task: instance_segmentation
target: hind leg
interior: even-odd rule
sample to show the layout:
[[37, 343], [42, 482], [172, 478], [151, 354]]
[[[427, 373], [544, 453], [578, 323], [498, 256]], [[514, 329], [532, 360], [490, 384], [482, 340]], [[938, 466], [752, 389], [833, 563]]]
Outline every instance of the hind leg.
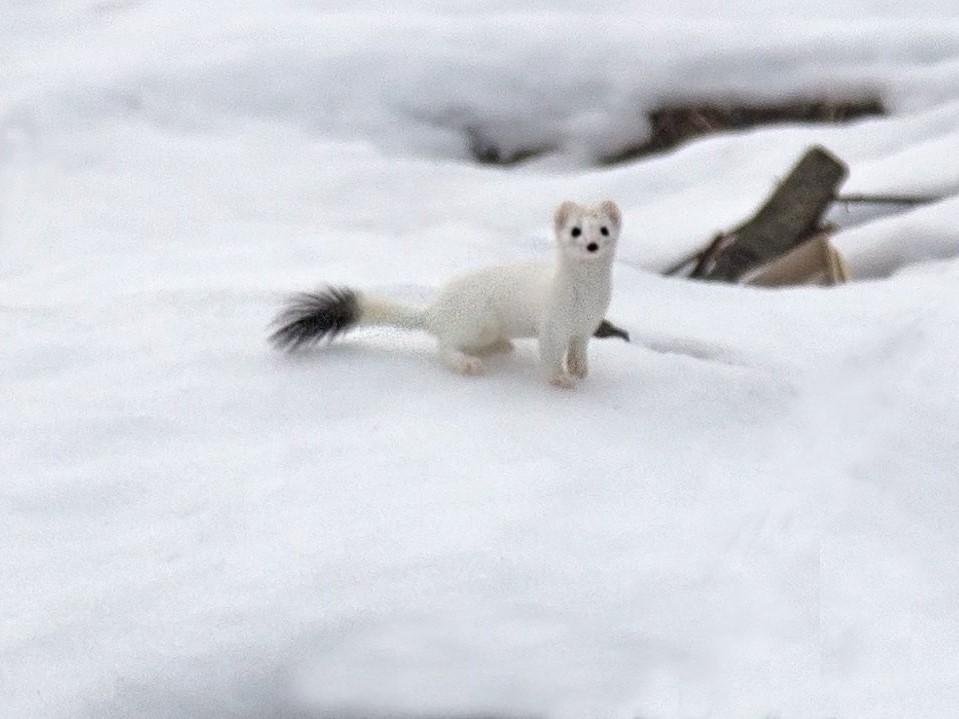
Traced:
[[437, 339], [440, 357], [444, 364], [458, 373], [466, 375], [480, 375], [486, 370], [480, 356], [491, 353], [487, 350], [498, 349], [502, 346], [499, 341], [501, 333], [494, 316], [489, 313], [478, 312], [473, 308], [460, 308], [463, 312], [457, 313], [444, 311], [430, 329]]
[[476, 356], [446, 345], [440, 345], [439, 350], [439, 354], [440, 358], [445, 365], [457, 373], [469, 376], [474, 376], [483, 374], [485, 370], [485, 366], [482, 360]]

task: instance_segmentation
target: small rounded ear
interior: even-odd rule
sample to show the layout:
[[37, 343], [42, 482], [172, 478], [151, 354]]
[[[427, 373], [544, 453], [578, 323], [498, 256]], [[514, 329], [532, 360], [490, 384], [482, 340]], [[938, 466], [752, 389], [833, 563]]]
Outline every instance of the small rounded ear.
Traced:
[[561, 232], [570, 216], [578, 207], [576, 203], [568, 200], [560, 204], [555, 211], [554, 216], [554, 228], [557, 233]]
[[622, 214], [617, 204], [611, 200], [606, 200], [601, 203], [600, 207], [601, 211], [605, 214], [616, 227], [618, 230], [621, 226], [622, 222]]

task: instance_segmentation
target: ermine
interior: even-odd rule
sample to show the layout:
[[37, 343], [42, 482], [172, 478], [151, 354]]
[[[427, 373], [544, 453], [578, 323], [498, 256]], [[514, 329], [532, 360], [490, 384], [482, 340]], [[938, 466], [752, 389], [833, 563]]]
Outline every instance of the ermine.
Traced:
[[317, 292], [295, 294], [275, 321], [271, 341], [277, 348], [291, 350], [342, 334], [358, 326], [383, 326], [426, 331], [437, 339], [440, 358], [450, 368], [465, 375], [479, 375], [485, 370], [482, 356], [511, 350], [513, 339], [537, 338], [544, 377], [552, 384], [567, 389], [587, 375], [587, 346], [610, 304], [612, 266], [621, 227], [621, 212], [615, 203], [608, 200], [592, 207], [565, 201], [555, 211], [553, 221], [557, 250], [554, 263], [526, 263], [492, 267], [475, 271], [455, 279], [444, 286], [433, 303], [425, 308], [411, 307], [352, 288], [328, 287]]

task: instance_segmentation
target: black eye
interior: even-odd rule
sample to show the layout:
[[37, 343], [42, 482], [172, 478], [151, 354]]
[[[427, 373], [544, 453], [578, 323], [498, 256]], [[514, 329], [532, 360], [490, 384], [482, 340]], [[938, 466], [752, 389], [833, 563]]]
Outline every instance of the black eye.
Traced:
[[601, 227], [600, 231], [603, 236], [607, 236], [609, 235], [609, 231], [607, 227], [603, 226], [604, 227]]
[[575, 238], [575, 237], [579, 237], [581, 234], [581, 228], [577, 227], [573, 227], [571, 231], [571, 236]]

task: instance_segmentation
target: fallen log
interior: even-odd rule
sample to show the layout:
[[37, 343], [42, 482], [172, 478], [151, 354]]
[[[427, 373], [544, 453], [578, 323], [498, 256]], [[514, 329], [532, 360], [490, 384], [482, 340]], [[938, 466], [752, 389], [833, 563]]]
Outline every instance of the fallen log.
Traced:
[[837, 189], [847, 176], [848, 168], [843, 162], [821, 147], [816, 146], [809, 149], [787, 176], [780, 182], [772, 194], [751, 218], [730, 232], [719, 236], [711, 246], [712, 252], [703, 253], [697, 265], [689, 276], [702, 279], [735, 282], [751, 270], [789, 251], [817, 230], [826, 211], [837, 195]]
[[[685, 258], [666, 270], [665, 275], [675, 275], [691, 264], [696, 263], [688, 277], [731, 282], [737, 282], [754, 270], [788, 253], [822, 230], [822, 219], [832, 202], [837, 199], [837, 190], [848, 174], [847, 165], [823, 148], [815, 145], [808, 150], [790, 172], [777, 186], [772, 194], [752, 217], [734, 230], [717, 234], [706, 248]], [[629, 342], [629, 333], [604, 319], [593, 335], [598, 338], [619, 337]], [[796, 257], [805, 262], [816, 255], [819, 245], [812, 243]], [[756, 284], [777, 282], [777, 274], [762, 277]], [[788, 271], [795, 273], [796, 260], [787, 263]]]

